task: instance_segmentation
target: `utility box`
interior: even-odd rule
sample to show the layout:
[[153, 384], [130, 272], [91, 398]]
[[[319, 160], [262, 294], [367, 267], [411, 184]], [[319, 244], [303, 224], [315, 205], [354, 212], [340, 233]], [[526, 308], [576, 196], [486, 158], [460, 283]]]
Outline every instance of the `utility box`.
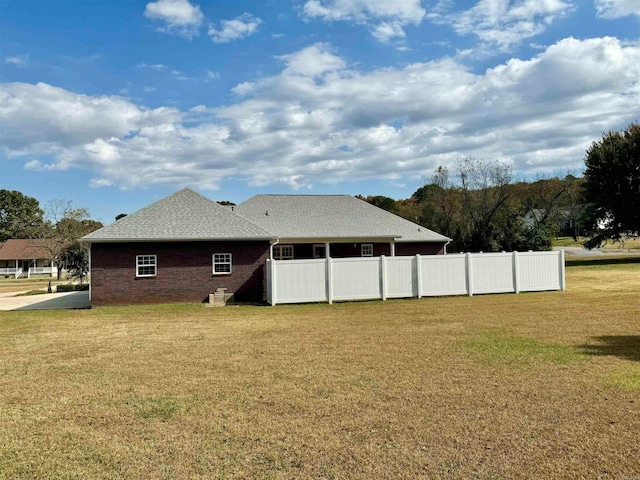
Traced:
[[217, 307], [221, 307], [233, 301], [233, 293], [227, 293], [227, 288], [218, 288], [214, 293], [209, 295], [209, 306]]

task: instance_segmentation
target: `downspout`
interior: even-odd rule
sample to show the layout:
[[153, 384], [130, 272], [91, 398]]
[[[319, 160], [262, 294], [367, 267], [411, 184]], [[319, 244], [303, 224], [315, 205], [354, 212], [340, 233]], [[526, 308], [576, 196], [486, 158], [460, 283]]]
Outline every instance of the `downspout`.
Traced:
[[274, 241], [276, 242], [271, 243], [270, 241], [270, 259], [273, 260], [273, 247], [279, 243], [280, 242], [280, 238], [279, 238]]
[[447, 253], [447, 245], [453, 240], [451, 240], [447, 241], [444, 245], [444, 255], [448, 254]]
[[92, 290], [92, 285], [91, 264], [91, 245], [90, 243], [86, 244], [83, 242], [79, 242], [79, 245], [88, 252], [88, 269], [89, 291], [89, 302], [91, 302]]

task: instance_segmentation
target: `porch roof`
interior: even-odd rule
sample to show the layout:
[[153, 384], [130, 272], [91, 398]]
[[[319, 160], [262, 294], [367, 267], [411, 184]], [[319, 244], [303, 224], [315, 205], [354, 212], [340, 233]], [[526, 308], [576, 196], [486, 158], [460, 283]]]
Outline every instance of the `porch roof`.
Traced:
[[52, 243], [52, 239], [9, 239], [4, 243], [0, 244], [0, 260], [21, 260], [44, 259], [51, 259], [52, 256], [46, 244]]
[[386, 238], [400, 242], [448, 242], [449, 238], [349, 195], [256, 195], [233, 209], [253, 223], [283, 239], [357, 239]]

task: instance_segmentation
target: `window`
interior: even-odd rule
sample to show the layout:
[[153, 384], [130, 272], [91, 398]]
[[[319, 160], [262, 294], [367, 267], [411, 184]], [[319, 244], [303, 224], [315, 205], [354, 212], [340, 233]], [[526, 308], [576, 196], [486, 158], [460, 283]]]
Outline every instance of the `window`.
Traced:
[[157, 255], [137, 255], [136, 257], [137, 277], [147, 277], [156, 276], [157, 268]]
[[373, 255], [373, 244], [362, 244], [361, 247], [361, 256], [364, 257], [372, 257]]
[[323, 244], [314, 244], [313, 247], [313, 257], [316, 258], [326, 258], [326, 246]]
[[273, 245], [273, 259], [278, 260], [290, 260], [294, 258], [293, 253], [293, 245]]
[[232, 273], [232, 255], [229, 253], [222, 253], [218, 254], [213, 254], [213, 274], [216, 275], [228, 274]]

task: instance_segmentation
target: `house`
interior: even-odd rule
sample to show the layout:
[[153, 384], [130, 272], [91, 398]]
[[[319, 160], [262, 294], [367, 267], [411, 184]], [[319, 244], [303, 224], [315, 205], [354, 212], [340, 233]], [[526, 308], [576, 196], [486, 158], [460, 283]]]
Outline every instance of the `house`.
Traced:
[[558, 234], [567, 236], [572, 235], [577, 236], [583, 228], [580, 221], [580, 218], [584, 211], [585, 205], [578, 205], [573, 207], [559, 208], [547, 219], [547, 210], [541, 209], [529, 208], [523, 217], [523, 224], [525, 227], [532, 228], [542, 223], [548, 223], [556, 228]]
[[57, 268], [52, 259], [51, 251], [47, 246], [51, 241], [47, 239], [9, 239], [0, 245], [0, 276], [13, 276], [16, 278], [24, 277], [28, 278], [33, 275], [38, 275], [57, 276]]
[[287, 260], [308, 258], [391, 255], [443, 254], [450, 239], [348, 195], [258, 195], [237, 206], [222, 206], [189, 189], [183, 189], [82, 238], [82, 242], [90, 246], [91, 296], [92, 305], [174, 302], [203, 302], [216, 290], [224, 288], [239, 301], [262, 301], [265, 297], [265, 265], [268, 258]]

